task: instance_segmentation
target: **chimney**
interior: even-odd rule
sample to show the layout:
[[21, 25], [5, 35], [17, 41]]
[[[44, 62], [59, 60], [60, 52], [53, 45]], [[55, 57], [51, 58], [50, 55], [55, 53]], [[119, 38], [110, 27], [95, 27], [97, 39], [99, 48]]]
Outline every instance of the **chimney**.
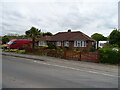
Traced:
[[68, 32], [71, 32], [71, 29], [68, 29]]

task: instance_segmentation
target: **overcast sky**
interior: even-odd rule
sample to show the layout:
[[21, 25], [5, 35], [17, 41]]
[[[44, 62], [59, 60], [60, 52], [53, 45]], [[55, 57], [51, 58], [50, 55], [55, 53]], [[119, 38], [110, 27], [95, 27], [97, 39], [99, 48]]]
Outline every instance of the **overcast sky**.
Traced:
[[24, 34], [25, 31], [30, 29], [33, 26], [37, 28], [42, 30], [42, 32], [51, 32], [54, 34], [58, 32], [66, 31], [69, 29], [73, 30], [74, 31], [81, 31], [86, 34], [90, 36], [94, 33], [99, 33], [105, 35], [103, 36], [108, 36], [110, 33], [114, 28], [118, 28], [118, 1], [120, 0], [70, 0], [38, 0], [5, 0], [0, 3], [0, 11], [2, 12], [0, 15], [0, 26], [2, 30], [2, 34], [1, 32], [0, 35], [5, 35], [9, 33]]

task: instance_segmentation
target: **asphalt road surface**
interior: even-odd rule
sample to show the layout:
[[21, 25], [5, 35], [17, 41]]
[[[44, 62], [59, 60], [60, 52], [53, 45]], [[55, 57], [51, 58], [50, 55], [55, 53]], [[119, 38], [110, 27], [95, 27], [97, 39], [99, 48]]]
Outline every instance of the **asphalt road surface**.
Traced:
[[82, 72], [82, 68], [77, 69], [77, 68], [68, 67], [59, 65], [49, 64], [49, 62], [41, 61], [36, 61], [23, 58], [14, 57], [10, 56], [4, 56], [3, 54], [2, 60], [3, 58], [2, 64], [3, 62], [3, 69], [2, 67], [3, 72], [2, 77], [3, 78], [2, 85], [3, 88], [118, 88], [118, 77], [116, 76], [114, 76], [102, 74], [91, 72], [85, 71], [83, 70]]

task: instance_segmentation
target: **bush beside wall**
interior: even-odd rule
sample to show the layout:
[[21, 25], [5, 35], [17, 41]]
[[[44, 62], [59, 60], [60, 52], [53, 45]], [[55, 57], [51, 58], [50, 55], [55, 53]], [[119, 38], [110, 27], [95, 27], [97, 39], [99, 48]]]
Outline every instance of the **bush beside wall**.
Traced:
[[113, 51], [112, 48], [101, 48], [100, 51], [100, 62], [103, 63], [116, 64], [118, 64], [120, 61], [120, 48], [119, 51]]

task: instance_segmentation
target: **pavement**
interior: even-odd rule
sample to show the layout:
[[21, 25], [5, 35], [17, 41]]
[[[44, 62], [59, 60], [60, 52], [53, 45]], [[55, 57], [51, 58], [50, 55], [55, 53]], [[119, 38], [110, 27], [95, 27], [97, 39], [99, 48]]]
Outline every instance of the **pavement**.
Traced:
[[53, 57], [45, 56], [30, 55], [25, 54], [21, 54], [8, 52], [2, 52], [2, 55], [6, 55], [18, 57], [30, 59], [30, 60], [43, 61], [48, 62], [54, 64], [52, 63], [57, 64], [69, 67], [73, 66], [71, 67], [75, 68], [79, 68], [80, 67], [84, 69], [90, 69], [91, 71], [91, 69], [95, 71], [100, 71], [104, 73], [105, 72], [110, 73], [108, 72], [112, 72], [116, 74], [117, 76], [118, 74], [118, 66], [116, 65], [103, 64], [99, 63], [87, 62], [82, 61], [70, 60], [62, 59]]
[[[113, 88], [118, 88], [118, 79], [117, 75], [116, 66], [104, 65], [96, 63], [92, 63], [86, 62], [67, 60], [50, 57], [42, 56], [36, 56], [20, 54], [22, 57], [18, 57], [18, 54], [11, 53], [4, 53], [4, 55], [2, 55], [2, 65], [3, 63], [2, 71], [2, 81], [3, 79], [2, 86], [4, 88], [111, 88], [110, 90], [114, 90]], [[30, 59], [30, 57], [38, 58], [36, 59]], [[23, 58], [23, 56], [29, 57], [27, 58]], [[17, 55], [17, 57], [12, 57], [16, 55]], [[40, 60], [38, 60], [39, 57]], [[101, 69], [104, 68], [103, 70]], [[42, 62], [41, 60], [42, 58]], [[94, 70], [93, 68], [94, 66]]]

